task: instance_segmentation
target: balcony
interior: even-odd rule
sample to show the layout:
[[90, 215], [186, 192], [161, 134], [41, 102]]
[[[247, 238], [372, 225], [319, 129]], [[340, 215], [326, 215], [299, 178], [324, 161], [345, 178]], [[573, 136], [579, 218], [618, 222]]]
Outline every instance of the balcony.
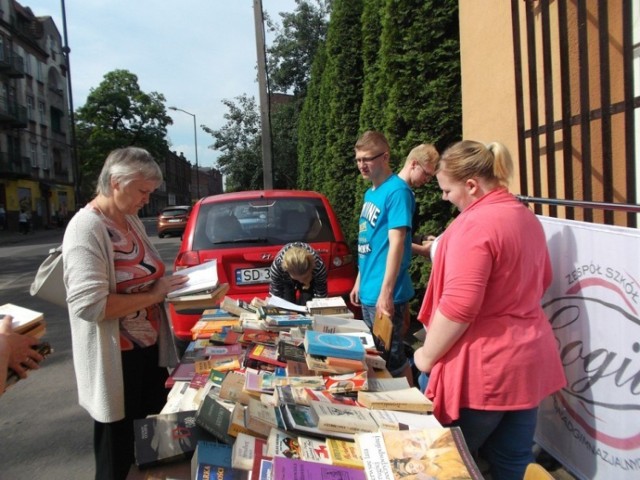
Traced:
[[27, 157], [23, 157], [18, 154], [0, 151], [0, 175], [6, 177], [18, 178], [31, 177], [32, 173], [31, 160]]
[[13, 52], [9, 52], [11, 53], [0, 54], [0, 73], [12, 78], [21, 78], [25, 76], [25, 72], [24, 61], [23, 57], [18, 55]]
[[26, 128], [28, 124], [27, 119], [27, 107], [20, 105], [17, 102], [9, 103], [4, 99], [0, 99], [0, 126], [12, 128]]

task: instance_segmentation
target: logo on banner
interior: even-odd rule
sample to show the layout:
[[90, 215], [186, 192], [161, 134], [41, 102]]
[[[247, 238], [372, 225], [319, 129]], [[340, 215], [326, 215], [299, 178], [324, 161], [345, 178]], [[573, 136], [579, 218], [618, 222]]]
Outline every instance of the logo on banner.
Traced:
[[626, 461], [595, 446], [597, 442], [601, 447], [629, 451], [640, 447], [640, 432], [636, 421], [624, 421], [640, 414], [640, 282], [629, 273], [606, 265], [588, 264], [563, 274], [562, 287], [556, 290], [556, 297], [545, 302], [544, 307], [559, 343], [559, 349], [568, 384], [554, 399], [554, 407], [572, 436], [610, 464], [624, 468]]

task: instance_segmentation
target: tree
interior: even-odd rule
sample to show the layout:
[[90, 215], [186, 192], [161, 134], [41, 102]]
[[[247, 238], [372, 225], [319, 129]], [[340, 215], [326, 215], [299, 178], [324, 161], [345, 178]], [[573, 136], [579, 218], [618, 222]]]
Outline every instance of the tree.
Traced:
[[223, 152], [218, 159], [219, 169], [226, 179], [226, 191], [262, 189], [263, 185], [260, 140], [260, 120], [255, 98], [243, 94], [235, 98], [236, 102], [226, 99], [221, 102], [230, 110], [223, 116], [227, 123], [220, 129], [216, 131], [202, 124], [204, 131], [212, 135], [215, 140], [211, 148]]
[[297, 97], [304, 97], [309, 79], [313, 61], [320, 44], [325, 40], [329, 15], [331, 8], [331, 0], [296, 0], [297, 7], [293, 13], [280, 12], [282, 23], [281, 27], [269, 20], [268, 23], [270, 30], [276, 33], [273, 43], [268, 49], [268, 67], [270, 82], [271, 90], [285, 93], [291, 91]]
[[173, 124], [166, 112], [164, 95], [155, 92], [145, 93], [140, 89], [137, 76], [126, 70], [115, 70], [106, 74], [98, 87], [90, 90], [85, 104], [76, 111], [78, 156], [84, 195], [92, 195], [98, 175], [108, 153], [114, 149], [129, 146], [138, 146], [146, 149], [157, 158], [162, 158], [168, 150], [167, 135], [167, 125]]
[[[298, 163], [298, 122], [310, 73], [312, 59], [324, 40], [331, 1], [327, 0], [296, 0], [297, 6], [293, 13], [281, 13], [282, 28], [268, 20], [269, 27], [277, 36], [268, 51], [268, 75], [271, 92], [295, 93], [284, 101], [272, 102], [270, 112], [273, 162], [273, 184], [275, 188], [291, 189], [299, 188], [297, 181]], [[255, 99], [244, 94], [232, 100], [222, 101], [230, 111], [223, 117], [228, 121], [222, 129], [215, 130], [203, 125], [203, 130], [212, 135], [216, 141], [209, 148], [224, 151], [218, 162], [226, 179], [226, 190], [237, 190], [263, 188], [262, 177], [260, 122]]]

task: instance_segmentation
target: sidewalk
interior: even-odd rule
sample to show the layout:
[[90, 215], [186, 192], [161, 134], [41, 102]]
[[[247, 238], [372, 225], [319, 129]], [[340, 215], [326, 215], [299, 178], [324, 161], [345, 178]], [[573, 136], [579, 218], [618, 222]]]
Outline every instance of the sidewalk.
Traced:
[[44, 239], [48, 242], [62, 242], [62, 238], [64, 234], [64, 228], [54, 228], [48, 229], [40, 228], [32, 231], [25, 235], [17, 231], [5, 230], [0, 230], [0, 246], [4, 246], [25, 243], [41, 243]]

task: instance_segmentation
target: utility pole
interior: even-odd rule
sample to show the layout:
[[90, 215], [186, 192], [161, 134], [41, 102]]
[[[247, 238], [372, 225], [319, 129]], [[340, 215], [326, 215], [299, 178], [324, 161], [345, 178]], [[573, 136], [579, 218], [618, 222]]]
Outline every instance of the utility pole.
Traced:
[[68, 45], [67, 28], [66, 15], [65, 0], [61, 0], [62, 20], [64, 45], [62, 49], [66, 64], [66, 72], [68, 91], [69, 120], [71, 132], [72, 164], [74, 179], [75, 211], [78, 211], [80, 207], [81, 197], [79, 163], [77, 151], [77, 144], [75, 124], [71, 74], [70, 62], [69, 57], [70, 49]]
[[273, 182], [272, 167], [270, 111], [269, 97], [266, 78], [266, 59], [263, 12], [261, 0], [254, 0], [254, 13], [258, 71], [258, 77], [261, 119], [261, 138], [263, 165], [263, 184], [265, 190], [273, 189]]

